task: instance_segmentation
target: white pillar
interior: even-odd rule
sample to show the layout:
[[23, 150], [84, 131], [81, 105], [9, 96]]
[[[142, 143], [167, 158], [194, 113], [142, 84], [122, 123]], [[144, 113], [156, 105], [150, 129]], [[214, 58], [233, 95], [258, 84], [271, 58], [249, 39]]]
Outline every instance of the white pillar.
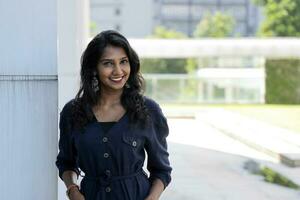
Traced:
[[214, 97], [214, 87], [213, 83], [212, 83], [209, 81], [208, 80], [206, 86], [207, 90], [207, 94], [206, 103], [216, 103], [216, 101]]
[[[58, 173], [55, 164], [58, 142], [58, 109], [64, 104], [66, 100], [73, 96], [77, 88], [75, 82], [79, 69], [79, 59], [81, 52], [87, 41], [88, 35], [88, 0], [82, 0], [71, 1], [35, 0], [21, 1], [17, 0], [0, 0], [0, 22], [1, 26], [0, 37], [0, 128], [0, 161], [1, 165], [0, 176], [0, 199], [49, 200], [58, 199], [57, 178]], [[65, 196], [59, 196], [59, 199], [66, 199]]]
[[[74, 98], [79, 88], [80, 74], [80, 57], [88, 42], [89, 36], [89, 0], [65, 0], [61, 1], [57, 0], [58, 6], [58, 21], [58, 32], [57, 30], [58, 38], [58, 98], [59, 110], [60, 112], [65, 103]], [[63, 182], [58, 178], [58, 200], [65, 200], [66, 198], [65, 191], [66, 189]]]
[[0, 0], [0, 22], [1, 26], [0, 37], [0, 128], [0, 161], [1, 165], [0, 176], [0, 199], [15, 200], [13, 199], [36, 200], [52, 200], [57, 198], [57, 171], [54, 164], [57, 151], [57, 100], [58, 98], [57, 87], [57, 6], [56, 1], [50, 0], [29, 0], [25, 1], [13, 0]]
[[197, 90], [197, 103], [203, 103], [204, 101], [204, 86], [203, 88], [204, 83], [203, 79], [198, 78], [196, 79], [197, 81], [197, 87], [198, 85]]
[[[225, 86], [225, 103], [236, 103], [233, 101], [237, 101], [233, 98], [233, 84], [231, 83], [227, 84]], [[231, 80], [225, 80], [229, 82]]]
[[79, 87], [80, 59], [82, 53], [86, 46], [88, 42], [89, 36], [89, 0], [68, 0], [60, 1], [58, 0], [58, 32], [57, 30], [58, 38], [58, 69], [59, 91], [59, 108], [61, 109], [64, 104], [69, 100], [73, 98]]

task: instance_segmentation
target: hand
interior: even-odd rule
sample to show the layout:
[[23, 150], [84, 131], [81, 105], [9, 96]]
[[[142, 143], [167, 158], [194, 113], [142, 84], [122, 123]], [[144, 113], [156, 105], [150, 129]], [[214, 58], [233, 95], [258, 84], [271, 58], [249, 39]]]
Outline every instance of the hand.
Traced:
[[149, 196], [144, 199], [146, 200], [160, 200]]
[[69, 196], [70, 200], [85, 200], [84, 196], [82, 195], [78, 189], [79, 188], [75, 188], [72, 190], [71, 191]]

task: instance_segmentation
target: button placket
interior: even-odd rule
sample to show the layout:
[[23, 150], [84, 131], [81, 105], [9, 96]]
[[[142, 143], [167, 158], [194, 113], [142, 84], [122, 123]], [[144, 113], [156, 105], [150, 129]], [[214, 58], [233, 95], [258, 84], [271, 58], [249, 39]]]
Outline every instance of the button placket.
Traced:
[[105, 190], [107, 193], [111, 192], [111, 187], [106, 187]]
[[[105, 151], [103, 154], [103, 156], [106, 160], [107, 159], [111, 156], [110, 155], [107, 148], [108, 139], [107, 135], [104, 135], [102, 138], [102, 142], [104, 143]], [[111, 176], [111, 172], [108, 168], [104, 171], [105, 177], [105, 178], [108, 182], [109, 181]], [[110, 193], [111, 192], [111, 188], [112, 187], [109, 186], [105, 187], [105, 191], [106, 193]], [[106, 161], [105, 164], [107, 166], [109, 166], [107, 162], [109, 161]]]
[[[102, 139], [102, 140], [103, 143], [107, 143], [108, 141], [108, 137], [107, 136], [103, 136]], [[105, 152], [103, 155], [104, 158], [108, 158], [110, 156], [108, 152]], [[105, 149], [107, 149], [107, 147], [105, 144]]]
[[108, 158], [109, 156], [109, 152], [108, 154], [107, 152], [103, 154], [103, 156], [104, 158]]
[[109, 177], [111, 176], [111, 171], [108, 169], [106, 171], [105, 169], [105, 174], [108, 178]]
[[105, 144], [106, 143], [108, 142], [108, 138], [107, 137], [103, 137], [102, 140]]
[[[104, 150], [105, 148], [103, 155], [104, 158], [107, 159], [110, 157], [110, 154], [108, 150], [108, 141], [109, 139], [107, 135], [104, 135], [102, 138], [102, 142], [104, 146]], [[111, 171], [107, 168], [105, 169], [107, 170], [104, 170], [105, 179], [108, 181], [110, 180], [111, 175]], [[111, 188], [112, 187], [108, 186], [106, 187], [105, 188], [105, 192], [107, 193], [111, 192]], [[109, 163], [108, 159], [105, 163], [106, 167], [108, 167], [109, 166], [108, 161]]]
[[137, 142], [135, 140], [132, 142], [132, 146], [135, 147], [137, 146]]

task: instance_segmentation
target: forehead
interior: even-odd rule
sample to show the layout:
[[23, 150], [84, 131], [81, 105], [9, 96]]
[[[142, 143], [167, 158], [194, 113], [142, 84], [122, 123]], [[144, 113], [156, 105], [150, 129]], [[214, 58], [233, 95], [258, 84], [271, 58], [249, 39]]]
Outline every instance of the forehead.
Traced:
[[122, 47], [118, 47], [109, 45], [110, 46], [105, 47], [103, 53], [101, 57], [101, 59], [107, 59], [120, 58], [127, 57], [127, 55], [125, 51]]

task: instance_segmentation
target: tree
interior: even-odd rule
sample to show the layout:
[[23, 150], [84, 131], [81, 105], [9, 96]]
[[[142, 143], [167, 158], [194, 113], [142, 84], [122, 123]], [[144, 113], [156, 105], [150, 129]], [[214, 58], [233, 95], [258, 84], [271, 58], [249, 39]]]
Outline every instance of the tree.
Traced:
[[[203, 19], [199, 23], [196, 28], [194, 32], [194, 37], [228, 37], [232, 35], [234, 28], [235, 23], [234, 18], [229, 15], [217, 12], [213, 15], [209, 13], [206, 13]], [[187, 59], [142, 59], [142, 72], [147, 73], [194, 73], [197, 69], [197, 60], [193, 58]], [[150, 38], [162, 38], [166, 39], [170, 38], [175, 39], [184, 39], [188, 37], [180, 32], [160, 26], [155, 28], [154, 33]]]
[[[233, 17], [229, 15], [220, 12], [216, 12], [213, 16], [211, 13], [206, 13], [203, 18], [197, 25], [193, 35], [194, 35], [195, 38], [204, 37], [212, 37], [216, 38], [227, 37], [231, 36], [234, 30], [235, 21]], [[190, 58], [188, 60], [186, 68], [189, 73], [192, 73], [196, 71], [200, 60], [197, 61], [195, 58]], [[201, 62], [204, 63], [210, 62], [210, 58], [201, 58]]]
[[194, 37], [214, 37], [218, 38], [223, 37], [228, 37], [232, 35], [234, 28], [235, 22], [233, 17], [229, 15], [221, 13], [222, 12], [216, 12], [213, 16], [210, 12], [205, 14], [203, 19], [198, 23], [194, 32]]
[[[177, 58], [167, 59], [157, 58], [159, 59], [142, 59], [141, 62], [141, 69], [143, 73], [186, 73], [185, 64], [186, 66], [186, 59], [181, 59]], [[149, 38], [153, 38], [174, 39], [183, 39], [188, 37], [184, 34], [180, 32], [170, 29], [168, 29], [162, 26], [159, 26], [154, 29], [154, 31], [153, 35], [149, 36]]]
[[[300, 59], [289, 59], [273, 60], [267, 59], [265, 67], [266, 69], [266, 94], [265, 99], [266, 103], [295, 104], [300, 104], [300, 82], [298, 81], [300, 74]], [[300, 37], [300, 0], [255, 0], [259, 5], [263, 6], [265, 17], [265, 19], [262, 23], [258, 35], [267, 37], [271, 36], [288, 37]]]
[[300, 0], [255, 0], [256, 4], [263, 6], [265, 16], [265, 20], [261, 24], [258, 34], [260, 36], [283, 36], [281, 37], [289, 36], [300, 37]]
[[96, 22], [92, 21], [91, 21], [89, 25], [90, 32], [90, 36], [93, 37], [98, 33], [96, 33], [97, 29], [97, 25]]
[[258, 5], [259, 6], [264, 6], [267, 2], [269, 0], [252, 0], [254, 4]]
[[174, 58], [167, 59], [163, 58], [158, 58], [156, 59], [142, 59], [141, 62], [141, 69], [142, 73], [185, 73], [187, 72], [185, 67], [186, 63], [186, 59]]
[[150, 36], [150, 38], [156, 38], [173, 39], [183, 39], [188, 37], [183, 33], [176, 31], [177, 30], [168, 29], [165, 27], [161, 26], [157, 26], [154, 30], [153, 35]]

